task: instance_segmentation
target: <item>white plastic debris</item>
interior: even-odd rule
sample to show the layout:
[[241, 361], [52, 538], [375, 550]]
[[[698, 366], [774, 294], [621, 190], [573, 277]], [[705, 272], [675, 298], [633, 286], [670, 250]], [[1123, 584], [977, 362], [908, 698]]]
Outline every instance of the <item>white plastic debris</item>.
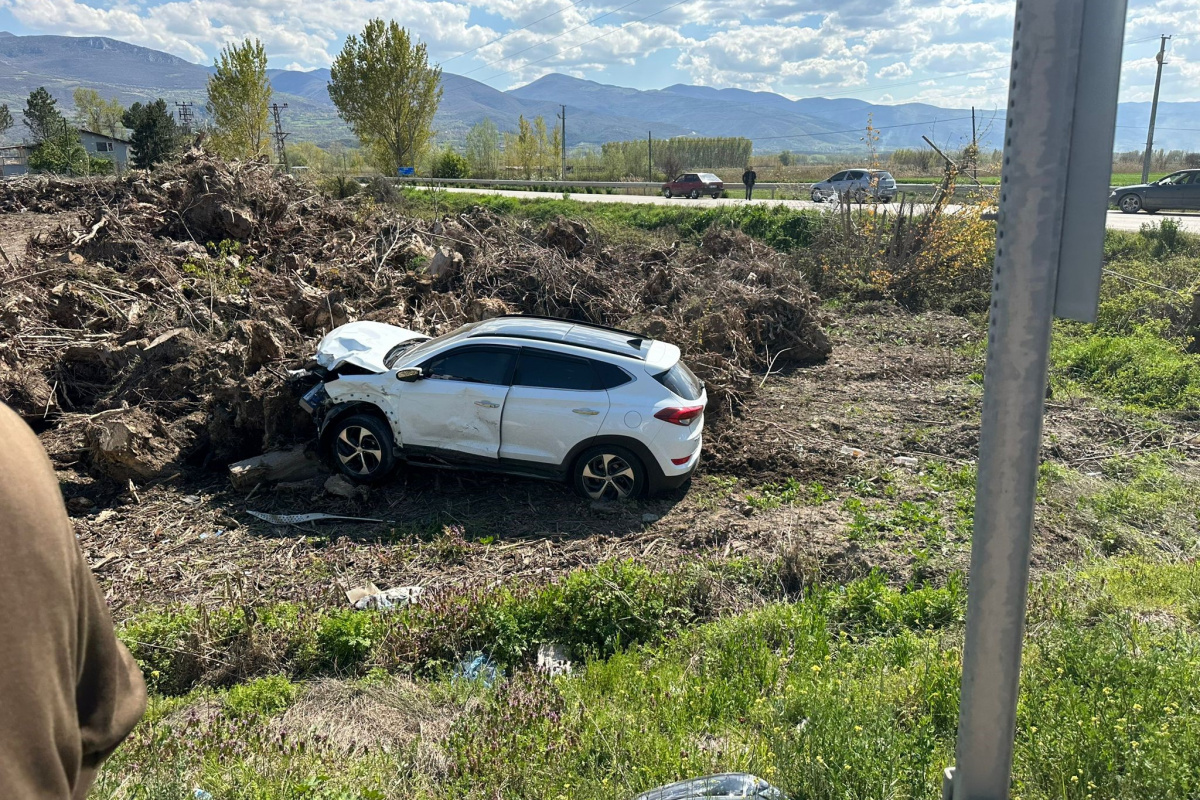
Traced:
[[572, 673], [572, 665], [569, 658], [569, 654], [565, 646], [555, 643], [544, 643], [539, 646], [537, 657], [537, 669], [553, 676], [562, 675], [568, 675]]
[[373, 582], [361, 587], [357, 587], [346, 592], [347, 597], [353, 608], [360, 610], [389, 610], [417, 603], [424, 590], [419, 586], [394, 587], [386, 590], [380, 590]]
[[895, 456], [891, 462], [895, 465], [916, 468], [919, 464], [918, 459], [908, 456]]
[[844, 455], [848, 455], [855, 458], [860, 458], [866, 455], [865, 451], [858, 448], [851, 447], [847, 445], [843, 445], [840, 449], [840, 453]]
[[713, 798], [762, 798], [766, 800], [787, 800], [782, 791], [760, 778], [746, 773], [725, 773], [696, 778], [669, 784], [648, 791], [638, 795], [634, 800], [709, 800]]
[[317, 521], [336, 520], [373, 523], [382, 523], [386, 520], [372, 518], [363, 518], [348, 516], [319, 513], [296, 514], [290, 515], [276, 515], [247, 509], [247, 513], [259, 519], [274, 525], [291, 525]]

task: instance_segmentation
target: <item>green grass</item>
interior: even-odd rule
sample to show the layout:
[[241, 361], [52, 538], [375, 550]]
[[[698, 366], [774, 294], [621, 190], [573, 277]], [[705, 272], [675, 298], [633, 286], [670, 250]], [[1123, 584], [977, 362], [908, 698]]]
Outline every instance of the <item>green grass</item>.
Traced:
[[1053, 379], [1064, 389], [1076, 384], [1098, 394], [1115, 399], [1128, 406], [1160, 410], [1175, 410], [1193, 413], [1200, 411], [1200, 356], [1184, 352], [1180, 345], [1162, 337], [1160, 326], [1137, 326], [1127, 335], [1060, 336], [1052, 345]]
[[[695, 627], [666, 642], [633, 646], [577, 666], [575, 675], [553, 679], [521, 669], [491, 689], [425, 682], [418, 691], [458, 709], [448, 733], [385, 749], [366, 737], [350, 751], [300, 730], [238, 725], [228, 710], [214, 718], [174, 704], [143, 725], [105, 768], [93, 797], [125, 800], [190, 796], [195, 786], [222, 798], [358, 800], [389, 798], [522, 798], [586, 800], [625, 798], [662, 783], [716, 771], [746, 770], [768, 778], [794, 797], [840, 800], [849, 797], [938, 798], [941, 770], [952, 762], [958, 703], [964, 593], [960, 584], [898, 591], [873, 576], [847, 587], [810, 590], [799, 602], [773, 605]], [[1200, 631], [1188, 619], [1200, 582], [1198, 566], [1123, 560], [1050, 576], [1033, 585], [1017, 722], [1013, 796], [1025, 800], [1189, 798], [1200, 784], [1200, 682]]]

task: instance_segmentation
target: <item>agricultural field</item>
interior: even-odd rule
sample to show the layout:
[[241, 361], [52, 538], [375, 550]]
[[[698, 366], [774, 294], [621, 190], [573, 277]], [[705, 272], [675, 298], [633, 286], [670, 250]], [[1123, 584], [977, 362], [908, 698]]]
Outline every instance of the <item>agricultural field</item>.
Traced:
[[[901, 215], [594, 204], [397, 190], [381, 181], [342, 201], [258, 164], [227, 165], [195, 151], [160, 173], [89, 182], [42, 179], [1, 183], [0, 397], [34, 425], [53, 460], [83, 549], [153, 693], [147, 717], [105, 767], [92, 797], [119, 800], [162, 798], [373, 800], [388, 798], [621, 799], [674, 780], [722, 771], [752, 771], [797, 798], [938, 798], [942, 769], [953, 762], [994, 227], [978, 213]], [[1107, 232], [1100, 317], [1096, 324], [1056, 323], [1045, 421], [1013, 792], [1018, 798], [1189, 798], [1200, 785], [1200, 570], [1199, 566], [1200, 328], [1192, 299], [1200, 277], [1200, 242], [1166, 219], [1137, 233]], [[710, 388], [705, 453], [693, 484], [671, 495], [596, 508], [556, 483], [412, 468], [353, 498], [326, 494], [323, 477], [234, 489], [225, 465], [267, 450], [306, 444], [315, 434], [283, 377], [310, 357], [320, 335], [344, 321], [369, 318], [438, 333], [501, 310], [578, 318], [644, 331], [676, 343]], [[353, 610], [345, 592], [366, 584], [423, 587], [421, 603], [394, 610]], [[248, 513], [321, 512], [386, 521], [271, 525]], [[538, 651], [552, 644], [570, 668], [539, 669]], [[425, 268], [436, 257], [458, 265], [435, 278]]]

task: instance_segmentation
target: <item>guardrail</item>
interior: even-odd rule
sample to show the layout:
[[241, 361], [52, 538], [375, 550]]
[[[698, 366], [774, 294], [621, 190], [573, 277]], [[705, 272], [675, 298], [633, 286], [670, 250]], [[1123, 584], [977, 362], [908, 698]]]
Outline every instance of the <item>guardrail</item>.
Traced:
[[[456, 179], [402, 177], [388, 179], [396, 183], [456, 187], [522, 188], [543, 187], [549, 191], [560, 191], [576, 188], [641, 190], [645, 194], [659, 194], [662, 184], [643, 181], [575, 181], [492, 179]], [[776, 190], [786, 189], [802, 192], [811, 190], [813, 183], [796, 183], [760, 182], [753, 185], [756, 192], [770, 192], [770, 199], [775, 199]], [[911, 193], [922, 192], [933, 193], [938, 188], [938, 184], [913, 184], [897, 183], [897, 191]], [[724, 186], [725, 192], [744, 192], [746, 187], [740, 182], [725, 182]]]

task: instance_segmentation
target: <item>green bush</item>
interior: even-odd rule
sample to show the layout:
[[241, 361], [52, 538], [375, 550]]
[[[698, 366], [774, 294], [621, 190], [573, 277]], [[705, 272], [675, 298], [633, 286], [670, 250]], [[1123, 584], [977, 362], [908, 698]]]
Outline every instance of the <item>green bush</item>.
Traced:
[[244, 718], [254, 716], [269, 717], [290, 706], [298, 694], [299, 688], [285, 676], [273, 675], [232, 687], [224, 698], [224, 707], [231, 716]]
[[432, 169], [432, 178], [457, 179], [469, 177], [469, 164], [466, 158], [448, 146], [434, 161]]
[[1160, 336], [1161, 326], [1144, 325], [1125, 336], [1094, 335], [1085, 338], [1071, 337], [1055, 345], [1053, 362], [1058, 377], [1068, 379], [1127, 404], [1149, 408], [1195, 412], [1200, 410], [1200, 356], [1184, 353], [1180, 347]]
[[350, 670], [358, 667], [367, 657], [383, 636], [384, 624], [378, 612], [346, 610], [340, 610], [327, 615], [320, 621], [317, 631], [317, 643], [322, 666], [340, 670]]

